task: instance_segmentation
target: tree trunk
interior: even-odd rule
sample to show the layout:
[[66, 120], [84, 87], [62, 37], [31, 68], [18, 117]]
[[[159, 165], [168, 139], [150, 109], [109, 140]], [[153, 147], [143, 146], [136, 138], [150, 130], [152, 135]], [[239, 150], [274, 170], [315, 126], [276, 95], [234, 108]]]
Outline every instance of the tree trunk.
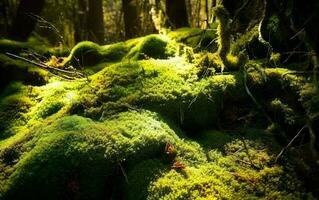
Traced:
[[127, 39], [135, 37], [137, 37], [139, 34], [141, 24], [139, 15], [138, 14], [138, 1], [136, 0], [122, 0], [123, 11], [124, 13], [125, 32], [125, 36]]
[[35, 3], [34, 4], [34, 0], [21, 0], [19, 5], [17, 11], [16, 17], [14, 19], [11, 27], [9, 33], [9, 37], [16, 40], [22, 40], [20, 41], [26, 40], [34, 29], [36, 25], [36, 19], [31, 15], [39, 15], [41, 12], [44, 6], [45, 2], [45, 0], [39, 0]]
[[206, 19], [205, 20], [206, 24], [206, 28], [209, 28], [209, 22], [210, 18], [209, 11], [209, 5], [208, 0], [205, 0], [205, 9]]
[[166, 0], [166, 12], [168, 16], [169, 22], [174, 28], [189, 27], [188, 18], [186, 6], [185, 0]]
[[74, 33], [75, 41], [78, 42], [89, 39], [88, 38], [87, 35], [87, 29], [88, 28], [87, 21], [87, 13], [88, 15], [87, 8], [87, 1], [85, 0], [78, 0], [77, 2], [77, 6], [75, 3], [74, 10], [74, 28], [75, 32]]
[[89, 0], [88, 7], [89, 8], [88, 13], [87, 23], [88, 29], [88, 38], [89, 40], [100, 44], [104, 43], [104, 31], [103, 12], [103, 7], [102, 0]]

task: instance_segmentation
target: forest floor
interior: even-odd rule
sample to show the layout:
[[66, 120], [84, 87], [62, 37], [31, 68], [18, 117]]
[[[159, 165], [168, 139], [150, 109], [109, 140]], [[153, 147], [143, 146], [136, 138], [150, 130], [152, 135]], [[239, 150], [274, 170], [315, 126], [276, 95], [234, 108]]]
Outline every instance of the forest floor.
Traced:
[[[0, 119], [0, 199], [230, 199], [314, 199], [318, 192], [313, 181], [313, 189], [310, 183], [317, 176], [307, 159], [313, 156], [311, 133], [316, 129], [319, 95], [311, 74], [301, 73], [297, 65], [285, 66], [280, 63], [274, 54], [271, 60], [250, 57], [237, 67], [227, 67], [216, 53], [217, 49], [216, 32], [185, 28], [162, 35], [150, 35], [110, 45], [100, 46], [91, 42], [80, 42], [70, 52], [57, 48], [49, 48], [31, 40], [25, 43], [8, 40], [0, 40], [0, 66], [1, 74]], [[248, 33], [231, 45], [233, 49], [254, 48], [256, 35]], [[31, 55], [41, 55], [47, 59], [42, 68], [10, 56], [7, 52], [40, 62], [42, 57], [36, 60]], [[232, 63], [239, 62], [235, 54], [227, 57]]]

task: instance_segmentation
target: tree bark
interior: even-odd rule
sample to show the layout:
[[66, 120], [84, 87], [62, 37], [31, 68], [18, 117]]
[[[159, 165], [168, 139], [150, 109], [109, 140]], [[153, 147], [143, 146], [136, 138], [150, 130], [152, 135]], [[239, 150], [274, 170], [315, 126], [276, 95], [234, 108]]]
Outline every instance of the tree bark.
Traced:
[[103, 7], [102, 0], [89, 0], [88, 5], [88, 16], [87, 20], [88, 32], [88, 39], [94, 42], [101, 44], [104, 42], [104, 31], [103, 12]]
[[45, 3], [45, 0], [38, 0], [35, 4], [34, 0], [21, 0], [19, 5], [17, 11], [16, 17], [14, 19], [11, 27], [9, 32], [9, 36], [11, 39], [18, 40], [22, 41], [27, 40], [31, 33], [34, 29], [36, 25], [36, 19], [31, 16], [34, 15], [40, 15]]
[[74, 28], [75, 32], [74, 33], [75, 41], [78, 42], [89, 39], [88, 38], [87, 29], [88, 28], [87, 21], [87, 14], [88, 16], [87, 7], [87, 1], [85, 0], [78, 0], [74, 7]]
[[140, 27], [141, 25], [140, 18], [138, 14], [138, 1], [136, 0], [122, 0], [122, 6], [124, 14], [125, 33], [125, 36], [127, 39], [139, 36]]
[[174, 28], [189, 27], [188, 17], [185, 0], [166, 0], [166, 12], [168, 16], [169, 22]]
[[205, 7], [206, 21], [205, 19], [206, 23], [206, 28], [210, 27], [209, 26], [210, 17], [209, 12], [209, 7], [208, 0], [205, 0]]

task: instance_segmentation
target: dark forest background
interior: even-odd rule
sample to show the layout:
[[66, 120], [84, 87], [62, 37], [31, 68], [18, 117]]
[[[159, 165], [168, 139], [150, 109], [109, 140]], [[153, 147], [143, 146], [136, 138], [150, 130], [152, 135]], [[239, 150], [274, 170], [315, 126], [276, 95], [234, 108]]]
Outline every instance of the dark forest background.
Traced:
[[317, 24], [319, 20], [317, 12], [319, 8], [317, 1], [311, 0], [306, 3], [296, 0], [280, 1], [268, 0], [241, 0], [237, 1], [227, 0], [145, 0], [141, 1], [133, 0], [41, 0], [35, 2], [31, 0], [2, 0], [0, 4], [0, 38], [7, 38], [17, 40], [26, 40], [31, 36], [46, 43], [56, 46], [72, 47], [78, 42], [87, 40], [102, 44], [107, 44], [153, 33], [164, 33], [182, 27], [189, 27], [205, 29], [214, 28], [213, 8], [218, 4], [222, 4], [228, 11], [232, 21], [231, 34], [235, 39], [239, 35], [248, 31], [260, 24], [263, 38], [270, 43], [276, 52], [283, 53], [284, 57], [306, 57], [312, 52], [318, 53], [318, 31]]

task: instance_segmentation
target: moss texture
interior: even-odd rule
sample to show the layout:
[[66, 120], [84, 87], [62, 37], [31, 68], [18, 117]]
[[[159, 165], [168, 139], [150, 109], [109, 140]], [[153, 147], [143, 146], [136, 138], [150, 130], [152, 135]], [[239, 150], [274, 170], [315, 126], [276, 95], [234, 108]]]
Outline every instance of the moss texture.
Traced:
[[[312, 82], [310, 78], [285, 68], [269, 68], [267, 62], [251, 60], [245, 64], [245, 72], [237, 70], [226, 73], [217, 73], [217, 66], [221, 67], [224, 63], [219, 54], [229, 61], [239, 59], [231, 54], [230, 50], [237, 52], [246, 45], [246, 36], [234, 46], [226, 44], [214, 53], [198, 53], [189, 43], [188, 37], [200, 32], [197, 30], [181, 29], [166, 35], [151, 35], [105, 46], [100, 46], [90, 42], [82, 42], [75, 46], [64, 64], [76, 67], [89, 67], [94, 74], [84, 79], [69, 82], [50, 77], [48, 85], [35, 86], [14, 82], [5, 88], [0, 97], [0, 199], [183, 199], [313, 199], [312, 194], [305, 190], [304, 184], [295, 172], [295, 163], [283, 155], [279, 162], [275, 162], [276, 157], [286, 141], [295, 135], [294, 130], [304, 122], [305, 114], [315, 115], [318, 111], [318, 98], [317, 85]], [[283, 129], [290, 131], [285, 135], [286, 140], [277, 140], [282, 131], [270, 128], [274, 124]], [[255, 105], [252, 96], [259, 102], [259, 107]], [[272, 122], [267, 121], [266, 116], [271, 116]]]

